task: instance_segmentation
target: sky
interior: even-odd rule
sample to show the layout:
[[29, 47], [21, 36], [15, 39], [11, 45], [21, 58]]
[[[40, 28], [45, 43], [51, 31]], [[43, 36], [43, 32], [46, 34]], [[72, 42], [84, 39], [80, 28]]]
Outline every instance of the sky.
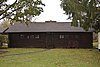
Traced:
[[44, 2], [46, 6], [43, 8], [44, 10], [43, 14], [42, 12], [37, 18], [36, 16], [36, 21], [49, 21], [49, 20], [61, 22], [69, 22], [71, 20], [67, 20], [68, 16], [64, 14], [64, 12], [62, 8], [61, 10], [60, 3], [61, 3], [60, 0], [42, 0], [43, 2], [43, 4]]
[[[70, 22], [72, 20], [67, 20], [68, 16], [64, 14], [64, 12], [62, 8], [61, 10], [60, 3], [61, 3], [60, 0], [42, 0], [43, 4], [44, 2], [46, 6], [42, 8], [45, 10], [43, 11], [45, 12], [43, 12], [38, 16], [35, 17], [35, 21], [38, 22], [43, 22], [53, 20], [51, 21], [64, 22]], [[14, 0], [9, 0], [8, 4], [9, 3], [13, 3]]]

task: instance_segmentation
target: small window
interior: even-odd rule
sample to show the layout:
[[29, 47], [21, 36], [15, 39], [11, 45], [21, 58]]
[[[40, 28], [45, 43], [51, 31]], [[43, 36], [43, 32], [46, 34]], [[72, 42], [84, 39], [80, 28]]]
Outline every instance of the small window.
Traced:
[[24, 37], [23, 33], [22, 35], [21, 33], [20, 38], [23, 39]]
[[64, 39], [64, 35], [60, 35], [59, 37], [60, 39]]
[[30, 38], [33, 39], [34, 39], [34, 35], [30, 35]]
[[39, 35], [35, 35], [35, 38], [38, 39], [41, 37]]
[[27, 35], [27, 39], [31, 38], [29, 36], [29, 35]]

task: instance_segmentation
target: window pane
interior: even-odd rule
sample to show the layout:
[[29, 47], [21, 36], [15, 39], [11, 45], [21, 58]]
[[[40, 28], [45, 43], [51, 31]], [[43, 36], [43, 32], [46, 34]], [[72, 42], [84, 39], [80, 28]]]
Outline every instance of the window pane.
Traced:
[[38, 39], [39, 39], [39, 35], [35, 35], [35, 38]]
[[23, 39], [24, 37], [23, 33], [22, 35], [21, 33], [20, 38]]
[[31, 38], [29, 36], [29, 35], [27, 35], [27, 39]]
[[64, 38], [64, 35], [60, 35], [59, 38], [62, 39]]
[[30, 38], [33, 39], [34, 37], [34, 35], [30, 35]]

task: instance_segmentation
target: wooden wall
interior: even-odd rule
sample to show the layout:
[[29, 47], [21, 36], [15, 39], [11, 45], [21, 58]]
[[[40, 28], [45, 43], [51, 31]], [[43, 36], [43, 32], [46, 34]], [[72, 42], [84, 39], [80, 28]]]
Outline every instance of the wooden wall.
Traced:
[[48, 32], [46, 33], [10, 33], [9, 36], [9, 47], [12, 48], [31, 48], [29, 47], [38, 48], [91, 48], [93, 47], [92, 42], [93, 44], [93, 40], [92, 33], [88, 32], [84, 32], [84, 33], [82, 32], [78, 33], [80, 32], [75, 32], [71, 33], [73, 32], [63, 33], [52, 32]]

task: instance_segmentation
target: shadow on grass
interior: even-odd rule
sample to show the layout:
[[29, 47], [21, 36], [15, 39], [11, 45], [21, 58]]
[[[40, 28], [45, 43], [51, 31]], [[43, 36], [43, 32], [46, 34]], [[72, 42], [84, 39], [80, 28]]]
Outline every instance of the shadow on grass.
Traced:
[[0, 50], [0, 54], [7, 53], [9, 51], [6, 51]]
[[[29, 52], [16, 54], [12, 54], [8, 55], [0, 56], [0, 58], [3, 58], [11, 56], [18, 56], [28, 54], [34, 54], [44, 52], [49, 50], [51, 49], [43, 49], [45, 50], [41, 50], [33, 52]], [[2, 53], [4, 53], [3, 51]], [[5, 52], [6, 54], [6, 51]], [[7, 50], [7, 52], [8, 52], [8, 51]]]
[[7, 49], [9, 47], [0, 46], [0, 54], [3, 54], [9, 52], [3, 49]]

